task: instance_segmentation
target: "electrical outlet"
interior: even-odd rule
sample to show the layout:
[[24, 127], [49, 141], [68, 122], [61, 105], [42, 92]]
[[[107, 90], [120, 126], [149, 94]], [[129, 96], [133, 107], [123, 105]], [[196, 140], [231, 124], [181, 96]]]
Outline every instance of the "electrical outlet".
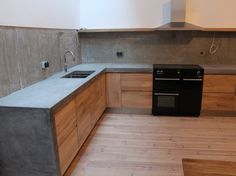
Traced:
[[116, 54], [116, 55], [118, 58], [122, 58], [124, 55], [125, 54], [121, 51], [117, 51]]
[[49, 62], [47, 61], [42, 61], [41, 64], [41, 68], [44, 70], [49, 67]]

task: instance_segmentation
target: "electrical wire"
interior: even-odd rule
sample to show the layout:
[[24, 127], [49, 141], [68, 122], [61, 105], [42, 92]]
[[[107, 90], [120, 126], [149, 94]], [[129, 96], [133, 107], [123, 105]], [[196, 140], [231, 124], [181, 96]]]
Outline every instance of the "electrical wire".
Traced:
[[220, 40], [217, 44], [215, 41], [216, 41], [216, 33], [214, 32], [211, 45], [209, 51], [210, 54], [212, 55], [216, 53], [218, 50], [221, 42]]

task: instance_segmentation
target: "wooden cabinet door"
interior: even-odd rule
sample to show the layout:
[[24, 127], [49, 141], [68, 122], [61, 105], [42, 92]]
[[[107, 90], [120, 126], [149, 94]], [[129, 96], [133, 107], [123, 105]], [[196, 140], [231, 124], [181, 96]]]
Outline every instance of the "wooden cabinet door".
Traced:
[[236, 75], [205, 75], [204, 79], [203, 90], [202, 110], [219, 111], [236, 111]]
[[236, 75], [205, 75], [204, 77], [204, 81], [203, 92], [218, 93], [235, 93], [236, 89]]
[[107, 73], [106, 76], [106, 84], [107, 100], [107, 106], [110, 107], [121, 107], [121, 93], [120, 78], [120, 74], [118, 73]]
[[78, 137], [76, 128], [74, 128], [74, 129], [62, 144], [59, 148], [58, 150], [59, 152], [59, 159], [60, 163], [61, 173], [63, 175], [69, 166], [76, 155], [78, 151], [79, 148], [78, 143]]
[[91, 131], [94, 127], [98, 119], [100, 118], [106, 107], [106, 102], [105, 79], [105, 75], [103, 75], [98, 78], [90, 85], [76, 96], [76, 100], [77, 118], [77, 125], [78, 135], [79, 147], [81, 147], [84, 142], [89, 135]]
[[76, 119], [76, 115], [75, 102], [76, 101], [72, 100], [66, 104], [61, 106], [58, 110], [56, 110], [54, 114], [56, 134], [58, 147], [59, 160], [60, 164], [61, 172], [63, 175], [64, 173], [68, 167], [78, 151], [78, 141], [77, 134]]
[[94, 84], [93, 91], [95, 94], [92, 105], [91, 110], [91, 124], [92, 128], [94, 127], [96, 123], [103, 113], [106, 108], [106, 85], [105, 87], [106, 80], [105, 75], [102, 75], [102, 76], [98, 78]]
[[79, 146], [80, 148], [88, 136], [91, 130], [90, 124], [91, 118], [91, 111], [90, 113], [91, 107], [91, 102], [92, 104], [91, 95], [92, 91], [91, 86], [88, 86], [86, 89], [79, 93], [76, 97], [76, 103], [77, 117], [77, 121], [78, 139]]
[[202, 108], [202, 110], [206, 110], [223, 111], [235, 111], [235, 96], [233, 94], [229, 93], [203, 93]]
[[133, 108], [144, 108], [151, 109], [152, 105], [152, 92], [144, 92], [128, 91], [122, 91], [122, 107]]
[[152, 74], [150, 73], [123, 73], [125, 74], [121, 74], [121, 90], [124, 91], [144, 91], [151, 92], [152, 90]]

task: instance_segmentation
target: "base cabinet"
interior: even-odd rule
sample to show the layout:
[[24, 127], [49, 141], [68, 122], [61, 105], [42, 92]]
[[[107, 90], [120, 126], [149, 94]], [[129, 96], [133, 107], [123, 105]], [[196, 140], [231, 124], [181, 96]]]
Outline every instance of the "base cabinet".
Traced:
[[58, 149], [59, 155], [59, 160], [61, 169], [61, 173], [64, 174], [67, 169], [77, 153], [79, 149], [78, 142], [77, 130], [75, 128], [67, 137], [65, 141], [63, 143]]
[[220, 112], [219, 111], [225, 112], [229, 111], [230, 112], [236, 112], [236, 75], [205, 75], [204, 81], [203, 94], [202, 107], [202, 111]]
[[[69, 100], [54, 111], [55, 128], [61, 174], [63, 175], [69, 166], [75, 156], [87, 138], [106, 108], [107, 107], [142, 108], [151, 109], [152, 105], [152, 73], [107, 73], [99, 76], [83, 89], [76, 93], [76, 95]], [[232, 111], [236, 112], [236, 75], [206, 75], [204, 79], [204, 85], [202, 107], [202, 111]]]
[[62, 176], [69, 166], [83, 144], [87, 138], [94, 127], [96, 123], [103, 113], [106, 107], [106, 99], [105, 78], [104, 74], [97, 78], [89, 85], [82, 90], [77, 93], [73, 98], [66, 103], [62, 105], [56, 110], [54, 112], [55, 129], [56, 133], [57, 144], [59, 160], [60, 168]]
[[61, 107], [55, 112], [54, 117], [55, 121], [55, 125], [57, 141], [59, 160], [61, 171], [61, 173], [64, 173], [76, 154], [78, 150], [78, 143], [76, 121], [76, 117], [75, 100], [73, 99]]
[[76, 100], [77, 120], [77, 125], [78, 135], [79, 147], [81, 147], [84, 142], [87, 138], [91, 131], [94, 127], [96, 123], [99, 119], [103, 113], [106, 107], [106, 98], [105, 79], [105, 75], [100, 76], [102, 77], [97, 78], [97, 79], [94, 83], [90, 85], [76, 96]]
[[107, 97], [108, 107], [117, 108], [121, 107], [124, 108], [140, 108], [151, 109], [152, 105], [152, 74], [150, 73], [107, 73], [106, 77], [107, 77], [106, 81], [107, 89]]

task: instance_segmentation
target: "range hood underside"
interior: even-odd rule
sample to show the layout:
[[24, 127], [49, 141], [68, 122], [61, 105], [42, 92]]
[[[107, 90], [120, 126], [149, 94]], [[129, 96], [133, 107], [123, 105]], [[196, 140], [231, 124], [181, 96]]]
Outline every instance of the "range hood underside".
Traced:
[[159, 27], [156, 28], [156, 30], [167, 31], [179, 31], [177, 30], [182, 31], [202, 31], [203, 29], [202, 27], [196, 26], [196, 25], [185, 22], [171, 22], [169, 23], [168, 23]]

